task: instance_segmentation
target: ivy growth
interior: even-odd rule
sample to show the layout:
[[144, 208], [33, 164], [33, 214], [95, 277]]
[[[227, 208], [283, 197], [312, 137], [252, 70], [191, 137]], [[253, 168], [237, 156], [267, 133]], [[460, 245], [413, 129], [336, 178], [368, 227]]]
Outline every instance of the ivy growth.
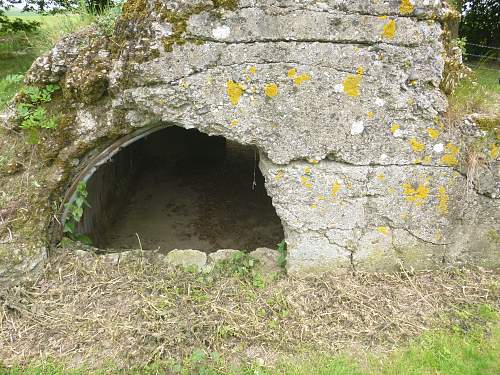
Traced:
[[76, 226], [82, 219], [85, 207], [90, 207], [90, 206], [87, 200], [88, 194], [86, 183], [82, 181], [78, 184], [76, 192], [76, 197], [74, 201], [65, 205], [68, 212], [68, 215], [64, 223], [64, 236], [74, 241], [78, 241], [83, 243], [87, 245], [92, 245], [92, 241], [87, 235], [81, 234], [76, 234]]

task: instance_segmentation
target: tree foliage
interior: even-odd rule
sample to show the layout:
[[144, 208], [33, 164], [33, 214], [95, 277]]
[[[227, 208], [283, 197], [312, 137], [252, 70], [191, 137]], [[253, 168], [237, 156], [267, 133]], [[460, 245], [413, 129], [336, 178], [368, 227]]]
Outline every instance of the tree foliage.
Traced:
[[25, 0], [26, 4], [24, 10], [28, 11], [45, 12], [49, 12], [53, 13], [62, 11], [73, 10], [81, 8], [82, 6], [94, 13], [100, 13], [110, 5], [114, 2], [111, 0]]
[[27, 21], [17, 18], [11, 19], [6, 16], [5, 11], [10, 8], [12, 3], [18, 2], [14, 0], [0, 0], [0, 34], [5, 33], [21, 31], [31, 32], [36, 30], [40, 25], [40, 23], [35, 21]]
[[[465, 37], [468, 43], [499, 48], [500, 46], [500, 0], [465, 0], [462, 4], [462, 21], [460, 27], [460, 37]], [[468, 44], [468, 49], [471, 54], [484, 55], [488, 53], [488, 49]]]

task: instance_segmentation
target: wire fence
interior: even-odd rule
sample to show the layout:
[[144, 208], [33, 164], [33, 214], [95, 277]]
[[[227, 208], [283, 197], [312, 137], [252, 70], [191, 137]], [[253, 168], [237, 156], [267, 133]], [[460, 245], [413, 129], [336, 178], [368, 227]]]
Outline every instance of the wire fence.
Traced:
[[466, 42], [463, 44], [479, 47], [489, 49], [496, 50], [500, 50], [500, 48], [491, 46], [482, 45], [473, 43]]
[[486, 67], [478, 63], [474, 64], [467, 63], [466, 65], [470, 68], [477, 69], [492, 71], [496, 72], [500, 72], [500, 69], [498, 68], [492, 68]]
[[500, 61], [500, 58], [490, 56], [486, 55], [473, 54], [469, 53], [464, 53], [464, 55], [469, 56], [478, 57], [483, 59], [487, 59], [496, 61]]
[[[476, 54], [464, 52], [463, 53], [464, 56], [469, 56], [474, 58], [478, 58], [482, 60], [487, 60], [492, 61], [494, 65], [496, 62], [500, 62], [500, 58], [493, 56], [481, 54]], [[466, 64], [470, 67], [477, 69], [481, 69], [498, 72], [500, 71], [500, 68], [497, 68], [489, 66], [485, 66], [480, 63], [479, 62], [473, 65], [469, 60]], [[474, 43], [465, 42], [463, 43], [467, 45], [498, 51], [500, 51], [500, 48], [496, 47], [478, 44]]]

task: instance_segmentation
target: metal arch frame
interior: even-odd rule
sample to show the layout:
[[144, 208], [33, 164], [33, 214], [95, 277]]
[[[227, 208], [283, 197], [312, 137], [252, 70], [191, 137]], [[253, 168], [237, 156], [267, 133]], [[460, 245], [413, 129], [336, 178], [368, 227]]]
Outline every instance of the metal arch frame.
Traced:
[[63, 198], [62, 205], [58, 215], [57, 216], [61, 218], [61, 223], [65, 222], [68, 216], [69, 209], [66, 207], [71, 204], [76, 200], [77, 196], [76, 190], [79, 183], [83, 181], [83, 182], [87, 183], [100, 167], [108, 163], [120, 151], [130, 145], [156, 132], [174, 125], [170, 123], [161, 123], [163, 124], [143, 129], [139, 129], [131, 133], [120, 138], [109, 145], [92, 158], [86, 162], [86, 166], [74, 177], [72, 182], [65, 194]]

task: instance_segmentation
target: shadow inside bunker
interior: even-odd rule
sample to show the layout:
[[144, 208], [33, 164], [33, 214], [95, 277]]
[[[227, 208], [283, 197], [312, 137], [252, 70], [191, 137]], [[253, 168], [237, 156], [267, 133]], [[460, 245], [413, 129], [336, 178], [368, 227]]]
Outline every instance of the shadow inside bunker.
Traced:
[[126, 147], [114, 156], [112, 161], [100, 167], [87, 183], [88, 199], [90, 208], [86, 208], [77, 232], [90, 236], [95, 247], [117, 251], [139, 248], [167, 252], [176, 249], [193, 249], [210, 252], [228, 248], [249, 251], [262, 247], [274, 248], [284, 237], [283, 228], [264, 186], [264, 178], [258, 166], [258, 152], [256, 148], [227, 141], [222, 137], [208, 136], [195, 129], [187, 130], [174, 126], [160, 130]]

